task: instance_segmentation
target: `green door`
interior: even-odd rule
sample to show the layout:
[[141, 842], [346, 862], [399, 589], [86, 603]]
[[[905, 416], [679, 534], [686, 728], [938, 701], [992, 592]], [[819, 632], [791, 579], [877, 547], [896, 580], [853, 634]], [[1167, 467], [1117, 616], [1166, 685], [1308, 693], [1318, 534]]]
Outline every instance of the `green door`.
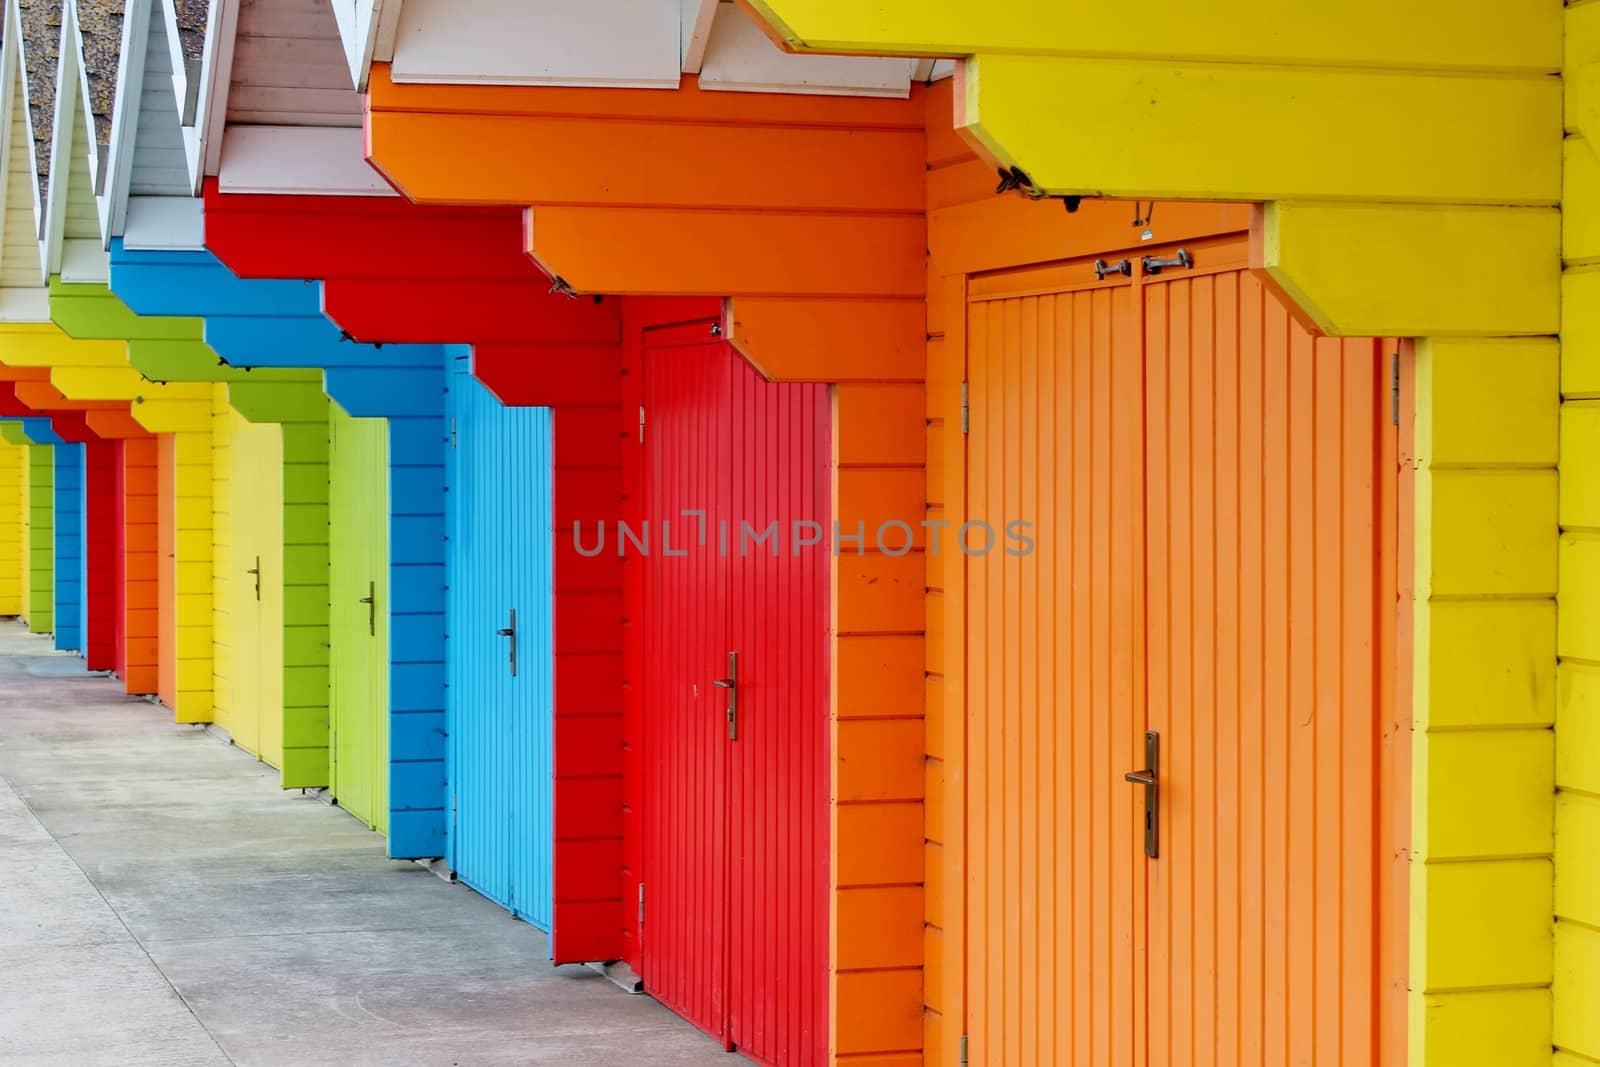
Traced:
[[387, 422], [383, 419], [352, 418], [334, 405], [330, 425], [330, 545], [332, 752], [331, 788], [338, 803], [375, 830], [388, 833], [388, 469]]

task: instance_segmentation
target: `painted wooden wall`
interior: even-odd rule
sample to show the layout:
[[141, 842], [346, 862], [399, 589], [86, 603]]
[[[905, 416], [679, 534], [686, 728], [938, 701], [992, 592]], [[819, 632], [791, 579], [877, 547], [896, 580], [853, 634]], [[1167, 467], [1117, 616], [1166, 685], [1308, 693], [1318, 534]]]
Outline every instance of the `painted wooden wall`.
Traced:
[[184, 196], [192, 193], [187, 155], [181, 129], [173, 119], [179, 110], [173, 82], [172, 48], [168, 41], [161, 3], [151, 3], [149, 7], [149, 26], [143, 42], [133, 44], [143, 49], [143, 81], [135, 134], [136, 153], [130, 176], [129, 191], [132, 195], [165, 195]]
[[[39, 225], [34, 205], [37, 194], [37, 176], [31, 162], [34, 147], [31, 122], [12, 120], [6, 149], [8, 158], [4, 213], [4, 237], [0, 247], [0, 287], [38, 287], [44, 282], [38, 237]], [[14, 100], [23, 100], [23, 64], [18, 61], [12, 91]]]
[[13, 616], [22, 615], [25, 567], [23, 553], [24, 494], [26, 453], [22, 447], [0, 439], [0, 615]]
[[328, 504], [329, 508], [330, 788], [339, 805], [380, 833], [387, 833], [389, 821], [389, 637], [390, 619], [388, 427], [383, 419], [353, 419], [334, 404], [329, 419]]
[[160, 696], [180, 722], [210, 722], [214, 720], [212, 647], [213, 633], [213, 582], [212, 435], [210, 431], [186, 430], [158, 435], [158, 454], [160, 622], [159, 632]]

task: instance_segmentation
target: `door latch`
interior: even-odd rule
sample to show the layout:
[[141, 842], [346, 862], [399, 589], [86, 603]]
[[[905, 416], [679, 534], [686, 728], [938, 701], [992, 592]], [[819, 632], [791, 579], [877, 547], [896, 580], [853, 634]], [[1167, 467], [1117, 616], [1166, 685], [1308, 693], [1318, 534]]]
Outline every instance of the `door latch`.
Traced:
[[246, 573], [254, 576], [254, 589], [255, 599], [259, 602], [261, 599], [261, 564], [260, 555], [255, 556], [255, 567], [247, 570]]
[[1157, 858], [1159, 853], [1159, 829], [1158, 825], [1159, 799], [1159, 734], [1155, 731], [1147, 731], [1145, 735], [1146, 768], [1124, 774], [1125, 781], [1143, 786], [1145, 792], [1144, 837], [1144, 851], [1149, 858]]
[[376, 610], [375, 605], [376, 601], [375, 594], [375, 579], [369, 582], [369, 594], [366, 598], [361, 598], [359, 602], [369, 606], [369, 635], [375, 636], [375, 622]]
[[1144, 275], [1156, 275], [1166, 268], [1177, 267], [1190, 268], [1194, 267], [1194, 261], [1187, 249], [1179, 248], [1173, 258], [1159, 258], [1151, 256], [1143, 256], [1142, 263]]
[[726, 710], [728, 736], [730, 740], [738, 740], [738, 653], [731, 650], [728, 654], [728, 665], [729, 677], [715, 680], [713, 683], [716, 687], [728, 690], [728, 698]]
[[1119, 274], [1131, 277], [1133, 272], [1131, 261], [1125, 258], [1113, 263], [1108, 263], [1102, 259], [1096, 259], [1094, 263], [1094, 269], [1097, 280], [1102, 280], [1109, 275]]
[[511, 677], [517, 677], [517, 635], [516, 608], [511, 608], [509, 614], [509, 626], [496, 631], [497, 635], [510, 638], [509, 660], [510, 672]]

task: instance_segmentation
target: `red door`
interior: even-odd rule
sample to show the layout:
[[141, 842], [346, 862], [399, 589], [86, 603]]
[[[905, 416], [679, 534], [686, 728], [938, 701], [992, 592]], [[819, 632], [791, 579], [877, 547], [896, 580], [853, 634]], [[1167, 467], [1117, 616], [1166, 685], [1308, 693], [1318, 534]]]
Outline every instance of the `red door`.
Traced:
[[828, 726], [829, 553], [825, 546], [794, 548], [797, 527], [804, 541], [831, 527], [830, 410], [826, 386], [768, 384], [702, 324], [648, 331], [644, 352], [644, 509], [651, 539], [645, 561], [644, 714], [645, 842], [641, 937], [646, 988], [725, 1044], [761, 1062], [787, 1066], [824, 1062], [827, 1044]]

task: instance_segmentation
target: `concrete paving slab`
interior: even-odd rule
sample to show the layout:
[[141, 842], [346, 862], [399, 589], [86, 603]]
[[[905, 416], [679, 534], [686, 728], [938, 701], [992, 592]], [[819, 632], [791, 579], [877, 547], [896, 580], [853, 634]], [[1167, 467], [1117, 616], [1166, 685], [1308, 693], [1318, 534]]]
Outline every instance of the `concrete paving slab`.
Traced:
[[198, 728], [174, 725], [166, 708], [122, 695], [118, 682], [84, 676], [82, 662], [0, 621], [0, 871], [0, 1061], [50, 1065], [333, 1064], [367, 1065], [644, 1064], [729, 1067], [742, 1061], [647, 997], [628, 996], [587, 968], [550, 966], [547, 937], [463, 886], [448, 884], [414, 864], [385, 859], [382, 838], [342, 811], [306, 794], [279, 790], [275, 772]]

